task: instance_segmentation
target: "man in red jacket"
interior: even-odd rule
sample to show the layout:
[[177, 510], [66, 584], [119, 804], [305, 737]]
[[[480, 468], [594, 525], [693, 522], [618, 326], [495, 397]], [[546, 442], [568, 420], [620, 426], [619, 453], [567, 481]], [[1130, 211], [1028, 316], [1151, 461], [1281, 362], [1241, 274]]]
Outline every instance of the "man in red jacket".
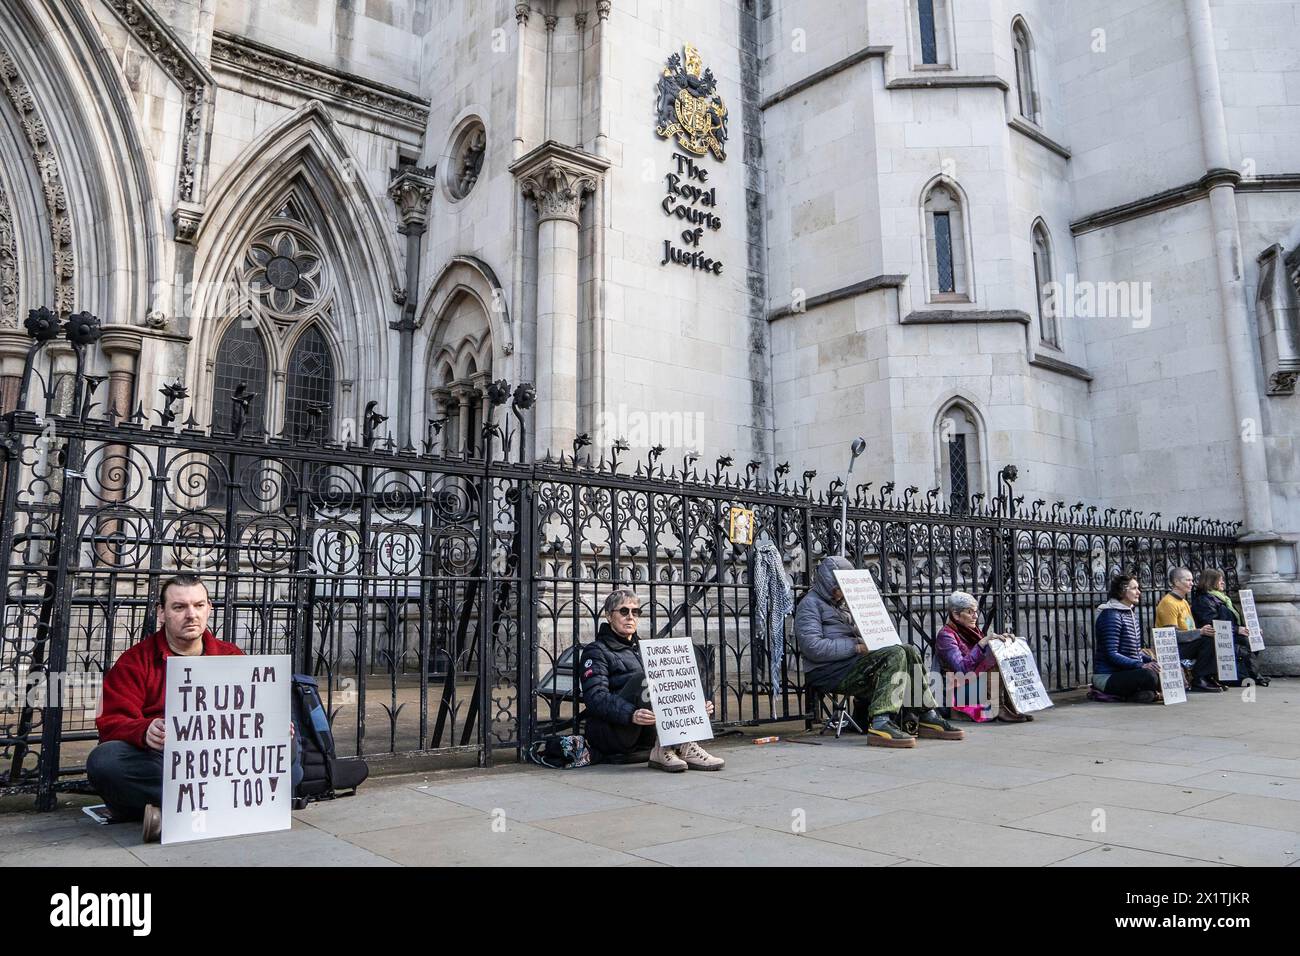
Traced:
[[217, 639], [206, 627], [212, 608], [205, 586], [197, 576], [181, 574], [165, 580], [160, 589], [158, 611], [161, 629], [123, 653], [105, 676], [101, 699], [101, 711], [96, 721], [100, 742], [86, 761], [90, 785], [104, 798], [115, 820], [143, 819], [143, 840], [151, 843], [160, 837], [163, 766], [166, 659], [171, 656], [242, 655], [238, 646]]

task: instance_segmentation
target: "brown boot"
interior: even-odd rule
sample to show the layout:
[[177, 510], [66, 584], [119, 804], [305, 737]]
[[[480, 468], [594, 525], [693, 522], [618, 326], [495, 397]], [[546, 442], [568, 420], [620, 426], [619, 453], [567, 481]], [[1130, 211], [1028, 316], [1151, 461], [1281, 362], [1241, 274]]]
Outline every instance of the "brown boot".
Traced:
[[656, 743], [650, 754], [648, 766], [670, 772], [685, 772], [688, 768], [688, 764], [670, 747], [662, 747]]

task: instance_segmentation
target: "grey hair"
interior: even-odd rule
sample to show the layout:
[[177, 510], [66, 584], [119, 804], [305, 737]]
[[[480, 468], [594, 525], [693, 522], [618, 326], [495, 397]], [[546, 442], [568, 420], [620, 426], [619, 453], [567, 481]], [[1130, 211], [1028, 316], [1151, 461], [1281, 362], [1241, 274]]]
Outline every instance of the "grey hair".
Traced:
[[947, 605], [949, 614], [955, 614], [969, 608], [978, 608], [978, 602], [970, 593], [958, 591], [953, 593], [948, 597]]
[[1176, 580], [1184, 574], [1190, 577], [1194, 577], [1189, 569], [1185, 567], [1177, 567], [1172, 569], [1168, 572], [1167, 579], [1169, 586], [1173, 586]]
[[639, 606], [640, 600], [636, 593], [632, 588], [624, 587], [620, 587], [611, 592], [604, 602], [602, 613], [606, 615], [610, 614], [622, 604], [625, 600], [630, 599], [636, 601]]

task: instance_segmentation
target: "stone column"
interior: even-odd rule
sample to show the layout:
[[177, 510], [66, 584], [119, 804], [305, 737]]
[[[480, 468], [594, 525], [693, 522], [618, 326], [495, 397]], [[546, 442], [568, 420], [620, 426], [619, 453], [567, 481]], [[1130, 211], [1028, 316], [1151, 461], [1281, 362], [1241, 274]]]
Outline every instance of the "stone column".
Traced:
[[462, 385], [455, 388], [453, 392], [458, 404], [458, 450], [462, 455], [467, 454], [472, 448], [472, 439], [469, 434], [470, 428], [470, 412], [473, 390], [466, 386]]
[[412, 408], [412, 369], [414, 346], [413, 334], [417, 326], [416, 308], [418, 302], [422, 238], [427, 229], [429, 205], [433, 194], [433, 169], [408, 166], [395, 170], [388, 194], [397, 205], [401, 221], [399, 233], [406, 238], [406, 282], [401, 319], [389, 327], [400, 332], [397, 430], [398, 447], [410, 445]]
[[445, 419], [440, 432], [435, 437], [432, 427], [425, 423], [425, 433], [430, 436], [430, 445], [429, 452], [433, 453], [435, 444], [439, 454], [447, 454], [450, 450], [447, 444], [448, 429], [450, 424], [450, 413], [449, 409], [452, 399], [450, 389], [443, 387], [439, 387], [429, 390], [432, 401], [430, 420]]
[[0, 329], [0, 414], [10, 412], [16, 407], [25, 358], [32, 341], [23, 331], [15, 329]]
[[[111, 410], [121, 420], [130, 415], [132, 411], [138, 362], [144, 336], [141, 330], [128, 326], [109, 326], [103, 328], [100, 345], [108, 364], [108, 379], [105, 390], [95, 397], [107, 415]], [[130, 449], [124, 445], [111, 445], [104, 448], [97, 471], [100, 499], [106, 503], [123, 501], [130, 469]], [[102, 539], [96, 550], [101, 562], [110, 566], [117, 563], [114, 541], [121, 532], [121, 520], [101, 516], [96, 533]], [[144, 481], [137, 490], [147, 495], [151, 490]]]
[[538, 272], [535, 367], [538, 381], [535, 411], [534, 446], [538, 457], [549, 451], [556, 455], [570, 453], [577, 426], [578, 384], [577, 328], [580, 214], [585, 195], [596, 188], [609, 161], [549, 140], [511, 165], [524, 194], [535, 204], [538, 218]]
[[1184, 0], [1195, 82], [1209, 202], [1228, 370], [1228, 382], [1235, 419], [1243, 429], [1253, 422], [1254, 440], [1239, 440], [1241, 480], [1246, 532], [1239, 541], [1249, 551], [1249, 586], [1254, 590], [1267, 647], [1263, 657], [1266, 674], [1300, 674], [1300, 625], [1295, 584], [1283, 581], [1278, 574], [1276, 548], [1281, 541], [1274, 524], [1261, 399], [1257, 381], [1257, 355], [1248, 312], [1235, 189], [1242, 176], [1232, 167], [1209, 0]]
[[488, 412], [490, 404], [487, 394], [487, 388], [490, 383], [490, 373], [486, 371], [480, 371], [470, 377], [474, 398], [477, 402], [478, 408], [477, 424], [471, 437], [471, 446], [479, 454], [483, 454], [486, 447], [482, 431], [488, 420]]

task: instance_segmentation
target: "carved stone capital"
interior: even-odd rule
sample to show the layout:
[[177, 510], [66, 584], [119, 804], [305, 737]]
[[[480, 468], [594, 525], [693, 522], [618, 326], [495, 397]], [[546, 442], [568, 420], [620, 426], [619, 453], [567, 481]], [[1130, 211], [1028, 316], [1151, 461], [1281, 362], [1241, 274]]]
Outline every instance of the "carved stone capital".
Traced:
[[547, 32], [553, 32], [558, 22], [558, 16], [550, 14], [544, 15], [544, 21]]
[[608, 19], [611, 11], [611, 6], [612, 0], [597, 0], [596, 6], [598, 18], [603, 21]]
[[588, 14], [585, 12], [580, 12], [575, 15], [575, 24], [578, 30], [580, 31], [584, 30], [588, 20]]
[[543, 144], [514, 162], [510, 168], [518, 180], [522, 191], [535, 204], [540, 222], [557, 219], [578, 223], [585, 195], [595, 189], [609, 161], [551, 140]]
[[202, 206], [187, 202], [179, 202], [172, 215], [175, 231], [176, 241], [190, 244], [194, 242], [198, 230], [202, 222], [204, 210]]
[[388, 195], [397, 206], [404, 231], [423, 232], [427, 226], [428, 212], [434, 189], [433, 168], [404, 167], [394, 175], [388, 190]]
[[515, 14], [517, 22], [521, 27], [527, 24], [531, 11], [529, 2], [519, 2], [515, 4]]

